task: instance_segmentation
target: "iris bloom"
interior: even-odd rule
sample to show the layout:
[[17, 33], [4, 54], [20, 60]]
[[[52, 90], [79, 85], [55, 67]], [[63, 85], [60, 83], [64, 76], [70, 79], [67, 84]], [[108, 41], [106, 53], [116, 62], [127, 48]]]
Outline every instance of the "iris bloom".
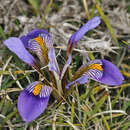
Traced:
[[72, 78], [70, 83], [66, 84], [63, 87], [63, 83], [62, 83], [68, 68], [71, 62], [72, 58], [72, 52], [73, 48], [77, 45], [78, 41], [82, 38], [84, 34], [90, 30], [95, 28], [99, 25], [101, 21], [99, 17], [94, 17], [94, 18], [90, 20], [76, 32], [70, 37], [68, 44], [66, 53], [67, 57], [67, 60], [61, 72], [60, 70], [56, 59], [55, 52], [52, 42], [51, 42], [49, 33], [46, 31], [41, 29], [37, 29], [33, 30], [26, 35], [23, 36], [19, 38], [15, 37], [12, 37], [3, 42], [5, 43], [4, 44], [13, 52], [24, 62], [33, 67], [42, 74], [42, 72], [35, 58], [28, 52], [30, 51], [36, 54], [43, 66], [47, 65], [48, 66], [47, 71], [52, 79], [52, 80], [47, 82], [55, 81], [48, 85], [46, 81], [40, 82], [42, 81], [37, 81], [33, 82], [26, 87], [20, 94], [18, 98], [18, 110], [23, 120], [27, 122], [28, 123], [37, 118], [46, 108], [48, 104], [49, 98], [51, 93], [54, 88], [63, 96], [64, 96], [64, 92], [69, 89], [72, 85], [76, 83], [80, 84], [84, 84], [88, 82], [88, 79], [92, 79], [101, 83], [103, 83], [109, 85], [119, 85], [122, 83], [123, 77], [122, 75], [116, 66], [110, 62], [104, 59], [95, 60], [91, 61], [85, 65], [81, 66], [77, 71]]

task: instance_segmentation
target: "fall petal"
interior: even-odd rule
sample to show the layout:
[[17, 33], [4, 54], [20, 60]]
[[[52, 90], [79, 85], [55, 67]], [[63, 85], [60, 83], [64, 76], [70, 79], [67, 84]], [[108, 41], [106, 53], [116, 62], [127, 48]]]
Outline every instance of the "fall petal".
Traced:
[[90, 30], [91, 30], [97, 27], [100, 23], [101, 22], [100, 17], [97, 16], [95, 17], [90, 20], [85, 24], [76, 32], [70, 37], [67, 49], [68, 54], [69, 53], [71, 53], [73, 48], [75, 47], [77, 43], [85, 34], [87, 32]]
[[53, 45], [50, 39], [50, 35], [49, 34], [46, 30], [40, 29], [37, 29], [30, 31], [28, 34], [21, 37], [20, 38], [22, 41], [25, 47], [27, 48], [36, 54], [40, 60], [43, 64], [43, 65], [47, 65], [48, 63], [48, 51], [52, 46], [53, 48]]
[[13, 37], [10, 38], [4, 41], [4, 44], [13, 52], [23, 61], [28, 64], [32, 66], [35, 66], [35, 61], [33, 57], [25, 48], [22, 42], [19, 38]]
[[29, 41], [31, 39], [33, 39], [37, 37], [41, 34], [44, 34], [48, 36], [49, 38], [49, 34], [46, 30], [40, 29], [35, 29], [33, 30], [28, 33], [26, 34], [28, 35], [24, 35], [20, 37], [21, 40], [26, 48], [30, 48]]
[[94, 60], [89, 62], [88, 65], [88, 70], [84, 73], [89, 77], [87, 78], [95, 80], [101, 83], [103, 83], [109, 85], [118, 85], [122, 84], [122, 80], [124, 79], [121, 73], [117, 67], [109, 61], [104, 59], [100, 59], [102, 60]]
[[37, 118], [46, 108], [47, 107], [50, 95], [50, 94], [52, 90], [49, 86], [43, 86], [40, 91], [38, 95], [36, 95], [34, 94], [34, 90], [37, 84], [38, 86], [39, 82], [34, 82], [32, 83], [25, 88], [20, 94], [18, 98], [18, 110], [24, 122], [25, 120], [28, 123]]
[[102, 78], [99, 80], [99, 82], [110, 85], [118, 85], [122, 84], [122, 80], [124, 80], [124, 78], [121, 73], [120, 71], [115, 65], [108, 61], [104, 59], [101, 60], [103, 64], [103, 69], [104, 69]]

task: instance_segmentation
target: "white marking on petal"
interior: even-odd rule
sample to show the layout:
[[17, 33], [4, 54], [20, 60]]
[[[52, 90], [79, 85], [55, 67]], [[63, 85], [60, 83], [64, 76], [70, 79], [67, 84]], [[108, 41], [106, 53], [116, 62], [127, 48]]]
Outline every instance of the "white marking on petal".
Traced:
[[103, 73], [104, 72], [96, 69], [91, 69], [86, 72], [86, 73], [88, 77], [88, 78], [98, 80], [101, 78], [102, 78]]
[[43, 33], [39, 35], [43, 40], [45, 44], [48, 49], [52, 47], [53, 47], [53, 45], [51, 41], [49, 36], [46, 34]]
[[42, 56], [42, 51], [40, 46], [35, 40], [31, 39], [29, 41], [28, 47], [29, 45], [29, 49], [35, 53], [36, 53], [37, 56], [40, 57]]
[[[43, 85], [38, 95], [39, 95], [40, 98], [44, 98], [49, 97], [52, 91], [52, 88], [48, 86], [45, 86]], [[27, 86], [27, 88], [25, 88], [29, 93], [33, 93], [33, 91], [35, 88], [37, 84], [42, 83], [40, 81], [36, 81]]]
[[25, 88], [29, 93], [33, 92], [34, 89], [36, 85], [40, 83], [39, 81], [36, 81], [32, 83]]
[[43, 86], [41, 90], [40, 91], [39, 96], [40, 98], [44, 98], [49, 97], [52, 90], [52, 88], [48, 86]]

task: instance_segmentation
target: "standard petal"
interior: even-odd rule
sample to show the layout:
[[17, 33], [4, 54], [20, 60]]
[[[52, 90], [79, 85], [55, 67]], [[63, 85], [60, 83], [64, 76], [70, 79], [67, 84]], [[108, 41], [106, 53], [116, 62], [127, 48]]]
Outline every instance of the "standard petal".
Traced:
[[101, 79], [100, 78], [99, 82], [110, 85], [118, 85], [122, 84], [122, 80], [124, 80], [124, 78], [119, 70], [115, 65], [108, 61], [104, 59], [100, 60], [102, 61], [104, 72], [103, 70], [103, 75]]
[[100, 23], [101, 22], [100, 17], [97, 16], [95, 17], [90, 20], [85, 24], [76, 32], [70, 37], [67, 49], [67, 52], [71, 53], [73, 48], [75, 47], [77, 43], [84, 35], [84, 34], [90, 30], [91, 30], [97, 27]]
[[80, 84], [84, 84], [88, 82], [88, 78], [87, 75], [82, 75], [81, 77], [76, 80], [71, 82], [66, 85], [66, 89], [67, 89], [71, 88], [69, 87], [76, 83]]
[[[23, 90], [20, 94], [18, 98], [18, 110], [24, 122], [25, 120], [28, 123], [37, 118], [46, 108], [48, 104], [49, 97], [52, 90], [49, 86], [42, 86], [42, 88], [40, 88], [40, 91], [38, 90], [37, 86], [38, 88], [41, 84], [39, 82], [35, 82], [31, 83], [31, 84], [27, 86], [27, 88]], [[36, 91], [38, 91], [40, 92], [38, 94], [37, 96]], [[35, 90], [35, 94], [34, 92]]]
[[60, 75], [60, 71], [58, 65], [55, 54], [55, 52], [54, 48], [50, 48], [48, 54], [49, 62], [48, 67], [49, 65], [49, 70], [53, 72], [55, 71], [58, 75]]
[[66, 71], [70, 64], [72, 60], [72, 56], [70, 55], [69, 55], [67, 60], [62, 70], [60, 79], [62, 79]]
[[23, 61], [28, 64], [32, 66], [35, 66], [35, 61], [33, 57], [25, 48], [22, 42], [19, 38], [13, 37], [10, 38], [4, 41], [4, 44], [13, 52]]
[[122, 84], [122, 80], [124, 79], [121, 73], [117, 67], [115, 65], [108, 61], [104, 59], [100, 59], [102, 60], [95, 60], [91, 61], [87, 64], [88, 68], [88, 69], [85, 73], [89, 79], [92, 79], [101, 83], [103, 83], [109, 85], [118, 85]]

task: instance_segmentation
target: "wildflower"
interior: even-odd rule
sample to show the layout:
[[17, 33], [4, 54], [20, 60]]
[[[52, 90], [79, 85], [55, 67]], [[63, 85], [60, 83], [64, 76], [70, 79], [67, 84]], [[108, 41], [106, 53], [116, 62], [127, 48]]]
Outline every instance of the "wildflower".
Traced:
[[118, 68], [113, 64], [110, 62], [104, 59], [101, 59], [97, 60], [93, 60], [89, 62], [85, 65], [82, 65], [77, 71], [72, 78], [72, 82], [71, 82], [68, 84], [66, 86], [67, 89], [72, 85], [75, 83], [84, 84], [88, 82], [88, 79], [91, 79], [99, 82], [102, 83], [109, 85], [118, 85], [122, 84], [122, 80], [124, 80], [124, 79]]
[[[100, 23], [101, 22], [99, 17], [94, 17], [94, 18], [90, 20], [82, 27], [76, 32], [73, 34], [69, 40], [66, 53], [67, 55], [67, 60], [61, 72], [60, 70], [56, 59], [55, 52], [52, 42], [51, 42], [49, 33], [46, 31], [41, 29], [37, 29], [33, 30], [26, 35], [23, 36], [19, 38], [13, 37], [9, 38], [3, 43], [23, 61], [36, 69], [42, 74], [42, 72], [35, 58], [30, 54], [28, 50], [29, 50], [37, 55], [43, 66], [48, 64], [47, 72], [49, 72], [49, 76], [54, 78], [53, 80], [52, 78], [52, 84], [46, 84], [46, 82], [42, 83], [41, 81], [36, 81], [28, 85], [20, 94], [18, 98], [18, 110], [23, 120], [27, 122], [27, 123], [30, 122], [38, 117], [46, 108], [48, 104], [49, 98], [51, 93], [54, 89], [53, 88], [57, 89], [59, 93], [63, 95], [64, 97], [62, 82], [66, 72], [71, 62], [72, 58], [72, 52], [73, 48], [77, 45], [78, 42], [83, 36], [86, 32], [97, 27]], [[105, 84], [112, 85], [118, 85], [122, 83], [123, 77], [122, 75], [116, 66], [107, 60], [102, 59], [100, 60], [95, 60], [91, 61], [85, 65], [81, 66], [77, 71], [72, 78], [71, 82], [66, 85], [65, 85], [68, 90], [70, 88], [69, 87], [75, 83], [83, 84], [87, 83], [88, 79], [92, 79]]]
[[[30, 32], [26, 35], [19, 38], [13, 37], [10, 38], [5, 41], [4, 44], [13, 52], [24, 62], [28, 64], [36, 69], [41, 73], [42, 73], [38, 64], [37, 63], [36, 59], [31, 55], [27, 49], [31, 50], [33, 52], [38, 56], [40, 60], [43, 65], [48, 65], [48, 63], [50, 67], [50, 71], [52, 68], [58, 73], [59, 73], [59, 69], [57, 65], [56, 57], [55, 56], [55, 52], [49, 35], [47, 31], [39, 29], [36, 29]], [[21, 93], [18, 98], [18, 110], [23, 120], [27, 122], [27, 123], [33, 120], [39, 116], [46, 108], [47, 107], [49, 98], [52, 91], [52, 87], [46, 85], [39, 81], [35, 81], [27, 86]]]

